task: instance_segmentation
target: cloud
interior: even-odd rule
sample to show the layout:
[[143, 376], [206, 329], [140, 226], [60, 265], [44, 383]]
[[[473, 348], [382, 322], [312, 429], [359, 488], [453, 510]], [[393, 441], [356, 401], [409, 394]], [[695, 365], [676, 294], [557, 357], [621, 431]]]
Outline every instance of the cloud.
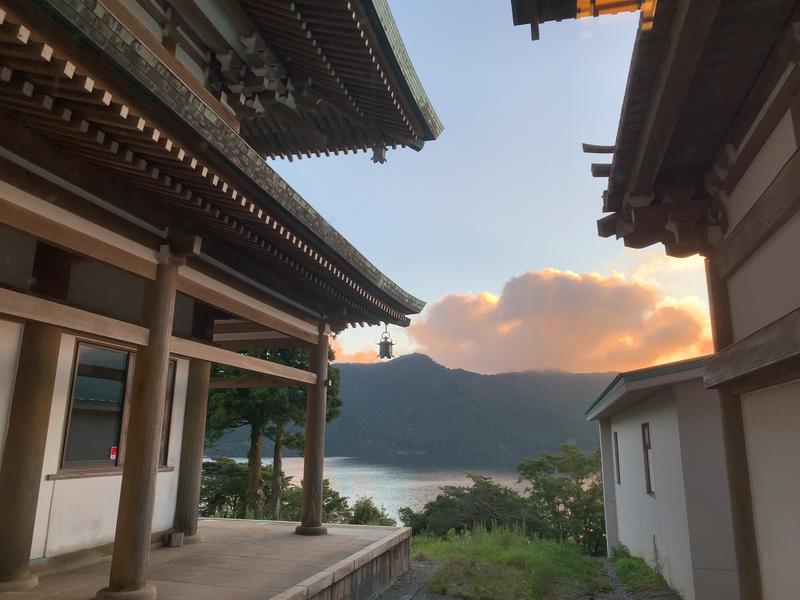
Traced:
[[711, 352], [707, 308], [697, 297], [677, 298], [666, 296], [662, 287], [643, 278], [630, 280], [617, 273], [607, 276], [594, 273], [580, 274], [552, 269], [539, 271], [528, 271], [506, 282], [499, 297], [488, 293], [447, 295], [431, 305], [420, 319], [412, 324], [408, 334], [420, 350], [445, 365], [487, 373], [533, 369], [560, 369], [579, 372], [628, 370]]
[[331, 346], [335, 355], [335, 362], [340, 363], [369, 363], [378, 362], [377, 351], [369, 348], [350, 353], [347, 353], [343, 348], [340, 342], [336, 338], [331, 338]]

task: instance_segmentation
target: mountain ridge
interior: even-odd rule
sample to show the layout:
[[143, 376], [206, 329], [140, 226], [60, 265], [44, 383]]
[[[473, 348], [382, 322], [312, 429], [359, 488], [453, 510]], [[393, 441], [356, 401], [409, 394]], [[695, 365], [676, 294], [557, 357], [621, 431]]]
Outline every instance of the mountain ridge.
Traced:
[[[326, 455], [389, 459], [405, 456], [429, 457], [433, 460], [513, 464], [523, 458], [558, 449], [560, 443], [573, 442], [590, 451], [598, 446], [596, 424], [585, 422], [584, 412], [616, 373], [572, 373], [554, 370], [482, 374], [441, 365], [428, 356], [416, 352], [382, 363], [335, 363], [341, 374], [342, 411], [339, 417], [328, 424], [326, 435]], [[249, 431], [238, 430], [227, 434], [216, 444], [216, 452], [232, 456], [246, 456]]]

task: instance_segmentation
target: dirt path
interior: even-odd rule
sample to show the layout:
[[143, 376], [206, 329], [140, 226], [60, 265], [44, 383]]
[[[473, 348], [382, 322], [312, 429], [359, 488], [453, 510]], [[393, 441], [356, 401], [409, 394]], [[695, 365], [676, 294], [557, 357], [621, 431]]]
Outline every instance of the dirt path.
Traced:
[[595, 600], [633, 600], [633, 596], [624, 590], [620, 581], [616, 573], [613, 565], [609, 560], [605, 560], [604, 565], [605, 573], [613, 589], [595, 596]]
[[[420, 561], [414, 560], [411, 564], [411, 569], [402, 575], [393, 586], [378, 596], [373, 600], [460, 600], [452, 596], [437, 594], [427, 591], [427, 585], [438, 569], [438, 565], [428, 561]], [[654, 590], [643, 595], [634, 596], [624, 590], [611, 562], [606, 560], [604, 564], [605, 573], [611, 585], [611, 589], [592, 596], [590, 600], [635, 600], [640, 599], [655, 600], [659, 599], [672, 600], [676, 598], [675, 594], [670, 589]]]

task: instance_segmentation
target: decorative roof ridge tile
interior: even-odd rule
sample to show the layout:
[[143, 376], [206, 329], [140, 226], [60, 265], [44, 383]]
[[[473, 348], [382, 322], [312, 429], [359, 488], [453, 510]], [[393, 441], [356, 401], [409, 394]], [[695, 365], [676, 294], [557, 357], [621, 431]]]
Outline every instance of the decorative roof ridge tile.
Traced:
[[443, 126], [420, 81], [398, 29], [387, 0], [361, 0], [362, 4], [367, 10], [376, 32], [385, 44], [384, 50], [388, 50], [387, 58], [395, 63], [403, 76], [401, 83], [404, 84], [416, 104], [416, 108], [422, 120], [429, 130], [432, 139], [436, 138], [443, 132]]

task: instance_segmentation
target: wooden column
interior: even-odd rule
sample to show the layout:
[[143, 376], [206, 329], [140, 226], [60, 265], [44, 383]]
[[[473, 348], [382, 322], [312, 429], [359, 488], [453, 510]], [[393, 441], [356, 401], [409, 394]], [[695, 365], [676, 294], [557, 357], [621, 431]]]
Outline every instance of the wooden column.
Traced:
[[197, 530], [202, 466], [211, 362], [192, 358], [190, 363], [183, 431], [174, 529], [184, 535], [183, 544], [199, 541]]
[[[720, 388], [718, 392], [721, 406], [722, 426], [730, 494], [740, 598], [750, 600], [761, 600], [762, 593], [759, 558], [757, 545], [743, 417], [740, 397]], [[732, 323], [727, 283], [719, 278], [714, 259], [706, 259], [706, 272], [714, 347], [717, 352], [733, 343]]]
[[122, 481], [109, 585], [97, 593], [97, 599], [151, 600], [156, 598], [155, 586], [146, 584], [146, 571], [149, 555], [155, 492], [169, 356], [170, 342], [172, 331], [179, 262], [164, 246], [162, 250], [155, 281], [148, 283], [144, 308], [144, 320], [149, 329], [149, 343], [137, 353], [133, 380], [130, 417], [128, 425]]
[[0, 572], [0, 592], [27, 589], [37, 584], [37, 578], [28, 572], [44, 454], [52, 402], [61, 336], [61, 330], [53, 326], [29, 321], [24, 326], [14, 385], [8, 428], [0, 471]]
[[296, 528], [296, 533], [300, 535], [322, 535], [328, 532], [322, 525], [323, 513], [323, 493], [325, 431], [327, 406], [328, 370], [328, 354], [330, 330], [328, 325], [321, 323], [318, 344], [311, 350], [312, 364], [317, 376], [317, 384], [308, 387], [304, 457], [303, 499], [301, 525]]

